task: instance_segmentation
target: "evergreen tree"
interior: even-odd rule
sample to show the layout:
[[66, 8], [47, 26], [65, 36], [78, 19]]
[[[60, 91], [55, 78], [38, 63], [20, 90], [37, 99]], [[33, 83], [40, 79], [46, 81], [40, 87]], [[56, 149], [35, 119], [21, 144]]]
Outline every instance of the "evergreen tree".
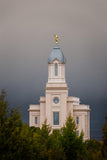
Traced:
[[86, 140], [85, 142], [86, 154], [86, 158], [84, 159], [89, 160], [102, 160], [101, 147], [102, 149], [102, 143], [94, 139], [89, 139], [91, 140]]
[[17, 108], [15, 109], [13, 109], [13, 108], [9, 110], [8, 102], [5, 100], [6, 94], [6, 93], [3, 89], [0, 96], [0, 159], [3, 160], [20, 160], [28, 159], [32, 160], [32, 152], [33, 154], [32, 147], [32, 135], [28, 126], [27, 125], [22, 123], [21, 118], [21, 114]]
[[1, 129], [4, 125], [5, 122], [8, 118], [8, 102], [5, 100], [6, 94], [5, 90], [3, 89], [0, 96], [0, 132], [1, 130]]
[[[0, 96], [0, 153], [1, 157], [0, 158], [3, 159], [12, 159], [12, 157], [14, 153], [13, 151], [16, 146], [15, 143], [14, 139], [15, 141], [16, 139], [20, 129], [19, 126], [20, 128], [22, 124], [21, 121], [21, 116], [17, 109], [13, 110], [12, 108], [9, 112], [8, 102], [5, 99], [6, 93], [3, 89]], [[13, 144], [14, 141], [14, 146]]]
[[60, 130], [53, 130], [53, 133], [50, 135], [48, 143], [49, 143], [48, 155], [48, 159], [51, 160], [65, 160], [66, 159], [63, 147], [62, 146], [62, 141], [61, 140], [62, 136]]
[[104, 159], [107, 159], [107, 114], [105, 117], [105, 121], [104, 125], [102, 129], [103, 135], [103, 145], [102, 152]]
[[78, 158], [81, 159], [81, 154], [85, 153], [84, 152], [84, 147], [83, 138], [83, 134], [82, 132], [80, 136], [77, 136], [77, 128], [75, 123], [72, 117], [69, 114], [69, 118], [68, 116], [65, 126], [62, 129], [62, 144], [66, 157], [67, 160], [77, 160]]

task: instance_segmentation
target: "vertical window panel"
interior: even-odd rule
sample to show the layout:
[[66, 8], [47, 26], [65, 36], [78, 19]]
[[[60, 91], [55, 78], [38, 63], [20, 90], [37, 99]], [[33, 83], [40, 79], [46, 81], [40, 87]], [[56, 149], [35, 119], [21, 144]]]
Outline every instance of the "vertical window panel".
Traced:
[[77, 136], [79, 136], [79, 131], [75, 132], [77, 133]]
[[53, 124], [55, 125], [59, 125], [59, 112], [54, 112], [53, 115]]
[[58, 65], [59, 64], [55, 63], [55, 76], [58, 76]]
[[35, 117], [35, 124], [38, 124], [38, 117]]
[[79, 117], [76, 117], [76, 124], [79, 124]]

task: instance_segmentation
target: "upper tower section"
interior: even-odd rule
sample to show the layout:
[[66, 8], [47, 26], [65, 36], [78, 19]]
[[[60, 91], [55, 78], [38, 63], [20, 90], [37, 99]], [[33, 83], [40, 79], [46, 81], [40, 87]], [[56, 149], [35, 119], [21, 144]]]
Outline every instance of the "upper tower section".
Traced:
[[50, 83], [54, 85], [54, 87], [56, 83], [56, 85], [59, 84], [61, 85], [62, 84], [66, 85], [65, 84], [65, 61], [66, 63], [65, 58], [61, 50], [60, 49], [59, 45], [58, 44], [58, 37], [59, 36], [55, 35], [56, 44], [51, 53], [50, 54], [49, 58], [48, 59], [48, 84], [50, 84]]

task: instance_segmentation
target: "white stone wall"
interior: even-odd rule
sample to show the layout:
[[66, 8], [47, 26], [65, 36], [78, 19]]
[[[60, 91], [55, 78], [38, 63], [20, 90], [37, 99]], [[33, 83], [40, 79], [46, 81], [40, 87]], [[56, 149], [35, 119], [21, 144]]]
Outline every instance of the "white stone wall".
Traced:
[[85, 105], [77, 105], [79, 106], [74, 106], [73, 113], [74, 116], [73, 117], [76, 122], [76, 117], [79, 117], [79, 124], [77, 125], [79, 133], [80, 134], [83, 130], [84, 136], [84, 140], [89, 139], [90, 139], [90, 135], [89, 134], [90, 130], [89, 125], [89, 113], [90, 109], [89, 111], [89, 106]]
[[43, 123], [45, 122], [46, 118], [46, 98], [44, 97], [40, 97], [40, 128], [41, 128]]
[[[68, 90], [59, 90], [61, 89], [56, 90], [52, 90], [48, 89], [50, 90], [46, 90], [46, 116], [48, 124], [50, 124], [54, 129], [61, 128], [65, 122], [66, 121], [67, 113], [67, 102]], [[59, 112], [59, 125], [55, 126], [54, 124], [53, 126], [53, 112]], [[54, 103], [53, 100], [56, 96], [57, 97], [59, 98], [59, 103], [57, 104]]]

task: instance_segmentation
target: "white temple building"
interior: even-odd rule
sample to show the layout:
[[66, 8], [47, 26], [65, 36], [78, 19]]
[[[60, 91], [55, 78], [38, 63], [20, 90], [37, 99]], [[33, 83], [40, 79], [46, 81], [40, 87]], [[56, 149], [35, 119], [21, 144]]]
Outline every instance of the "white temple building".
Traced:
[[30, 126], [41, 127], [45, 120], [47, 120], [47, 124], [51, 124], [49, 125], [53, 128], [51, 129], [60, 129], [65, 123], [68, 115], [69, 115], [70, 112], [75, 121], [77, 125], [77, 135], [81, 135], [80, 134], [82, 130], [84, 133], [84, 140], [89, 139], [90, 139], [90, 110], [89, 105], [81, 105], [80, 103], [80, 99], [76, 97], [68, 96], [68, 89], [65, 77], [65, 65], [66, 61], [64, 56], [57, 43], [58, 38], [56, 34], [56, 44], [51, 53], [48, 59], [48, 81], [46, 85], [45, 92], [45, 97], [40, 97], [40, 105], [30, 105], [29, 108], [29, 124]]

